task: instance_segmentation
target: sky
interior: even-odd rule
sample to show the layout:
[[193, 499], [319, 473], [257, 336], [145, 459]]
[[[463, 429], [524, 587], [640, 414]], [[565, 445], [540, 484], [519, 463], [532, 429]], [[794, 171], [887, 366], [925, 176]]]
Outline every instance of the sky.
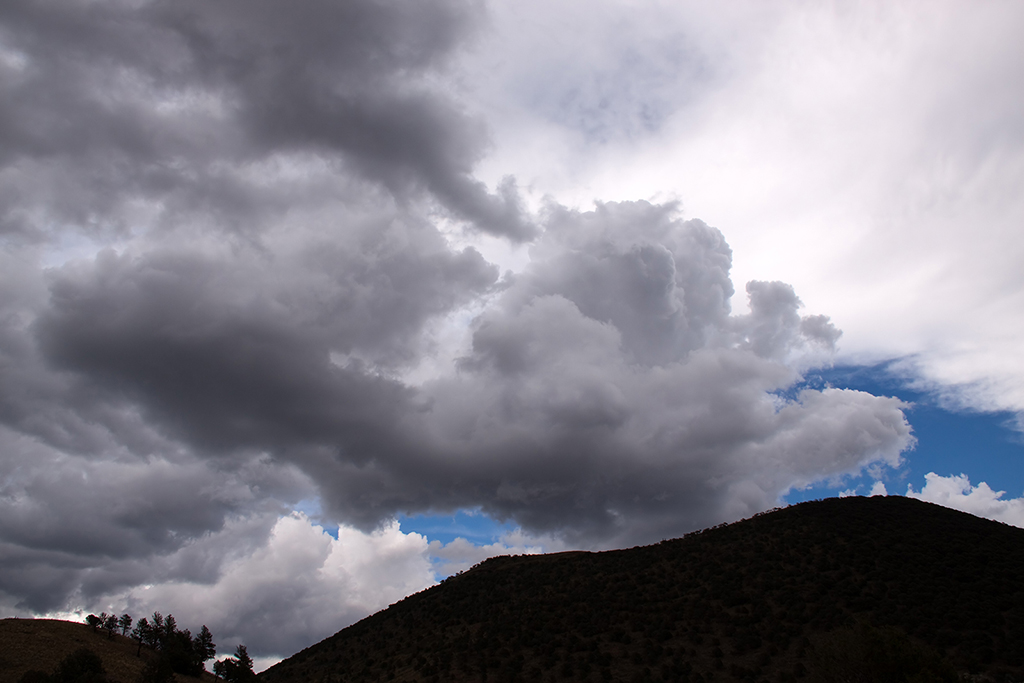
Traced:
[[0, 16], [0, 616], [173, 613], [183, 627], [210, 626], [223, 654], [243, 641], [262, 667], [491, 555], [635, 546], [815, 497], [888, 493], [916, 497], [1024, 527], [1024, 230], [1024, 5], [992, 2], [743, 2], [398, 0], [221, 0], [7, 0]]

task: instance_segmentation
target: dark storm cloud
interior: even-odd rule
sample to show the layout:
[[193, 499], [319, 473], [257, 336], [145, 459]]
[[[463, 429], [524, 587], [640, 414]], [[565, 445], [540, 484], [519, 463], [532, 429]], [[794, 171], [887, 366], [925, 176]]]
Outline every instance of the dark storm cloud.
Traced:
[[[749, 283], [750, 313], [731, 315], [731, 253], [722, 233], [697, 220], [682, 221], [674, 204], [619, 203], [584, 213], [553, 205], [535, 227], [510, 177], [490, 193], [471, 173], [487, 144], [485, 131], [438, 83], [437, 75], [481, 18], [478, 5], [452, 2], [112, 2], [6, 2], [0, 10], [0, 225], [5, 234], [0, 288], [0, 609], [107, 608], [107, 599], [148, 605], [201, 593], [225, 610], [221, 624], [283, 655], [295, 642], [251, 627], [256, 603], [269, 624], [303, 622], [299, 611], [356, 588], [344, 614], [376, 608], [430, 582], [425, 540], [387, 525], [396, 513], [477, 508], [564, 543], [595, 547], [652, 540], [771, 507], [787, 489], [880, 462], [895, 463], [912, 440], [898, 400], [829, 389], [784, 397], [804, 368], [829, 361], [839, 334], [825, 316], [802, 316], [794, 289], [780, 282]], [[477, 230], [532, 244], [530, 266], [505, 278], [473, 248], [455, 249], [434, 221], [455, 216]], [[289, 509], [321, 506], [325, 520], [345, 523], [336, 543]], [[394, 580], [381, 569], [397, 556]]]
[[[55, 271], [50, 304], [35, 324], [39, 344], [55, 367], [71, 370], [142, 406], [148, 415], [194, 446], [222, 450], [270, 448], [283, 453], [307, 444], [335, 444], [359, 454], [376, 449], [361, 444], [378, 442], [407, 409], [410, 391], [397, 382], [367, 370], [365, 363], [400, 364], [415, 352], [416, 336], [427, 319], [444, 313], [488, 288], [498, 273], [474, 251], [451, 252], [438, 240], [427, 240], [397, 223], [371, 224], [361, 233], [350, 235], [364, 251], [314, 240], [291, 258], [280, 254], [272, 265], [256, 255], [233, 253], [230, 262], [184, 250], [152, 252], [137, 258], [103, 251], [96, 260]], [[332, 353], [357, 358], [340, 366], [332, 361]]]
[[[296, 7], [267, 0], [248, 2], [57, 3], [27, 1], [6, 3], [0, 14], [0, 38], [7, 54], [0, 68], [0, 148], [8, 171], [0, 181], [0, 194], [21, 197], [19, 210], [4, 212], [4, 231], [38, 236], [29, 211], [44, 212], [54, 221], [84, 228], [131, 229], [122, 213], [130, 200], [143, 198], [180, 208], [209, 203], [226, 225], [256, 221], [264, 202], [252, 191], [222, 173], [224, 162], [244, 163], [287, 151], [308, 152], [338, 161], [389, 187], [402, 201], [426, 189], [452, 213], [483, 231], [525, 240], [536, 231], [522, 210], [512, 180], [492, 194], [470, 174], [488, 142], [481, 123], [467, 116], [440, 89], [428, 87], [421, 76], [442, 64], [479, 19], [480, 9], [471, 3], [438, 1], [405, 6], [393, 3], [315, 1]], [[44, 186], [25, 181], [27, 176], [46, 179]]]
[[[215, 580], [222, 557], [212, 552], [185, 562], [196, 540], [220, 530], [229, 520], [259, 512], [281, 512], [281, 501], [297, 500], [309, 486], [295, 469], [258, 461], [217, 470], [197, 459], [141, 459], [125, 460], [74, 457], [4, 429], [0, 434], [0, 447], [6, 458], [0, 477], [0, 549], [4, 560], [0, 574], [0, 604], [9, 601], [23, 609], [39, 612], [65, 608], [71, 595], [87, 603], [97, 597], [144, 583], [168, 579], [203, 582]], [[250, 529], [254, 544], [268, 535], [270, 524], [261, 529]], [[177, 562], [170, 564], [164, 558], [178, 552]]]
[[[793, 289], [781, 283], [751, 283], [751, 314], [731, 317], [728, 304], [730, 251], [720, 233], [699, 221], [679, 222], [672, 207], [642, 203], [606, 204], [589, 213], [554, 210], [527, 270], [477, 322], [471, 352], [460, 364], [461, 373], [423, 388], [431, 400], [421, 426], [438, 452], [438, 482], [430, 488], [435, 504], [476, 505], [502, 518], [512, 518], [534, 532], [561, 532], [578, 544], [653, 540], [720, 519], [741, 516], [772, 505], [788, 487], [859, 467], [878, 458], [893, 463], [912, 440], [899, 401], [848, 391], [805, 392], [792, 402], [775, 395], [798, 379], [797, 367], [832, 350], [839, 332], [822, 316], [800, 317]], [[338, 489], [361, 489], [364, 499], [384, 477], [347, 471]], [[394, 474], [387, 493], [399, 507], [404, 486], [409, 506], [423, 505], [417, 487]]]
[[[3, 603], [48, 610], [149, 580], [212, 581], [241, 541], [209, 548], [197, 542], [231, 521], [259, 547], [281, 508], [316, 492], [289, 463], [323, 452], [359, 460], [389, 448], [391, 426], [408, 404], [409, 389], [389, 376], [419, 359], [423, 324], [488, 291], [498, 273], [473, 250], [451, 251], [435, 227], [413, 213], [439, 206], [476, 229], [520, 238], [532, 232], [511, 179], [491, 194], [469, 174], [487, 142], [484, 129], [426, 77], [444, 64], [481, 17], [473, 3], [310, 2], [297, 9], [277, 3], [68, 3], [15, 1], [0, 7], [0, 227], [6, 239], [0, 278], [0, 419], [3, 423]], [[107, 242], [122, 247], [95, 253]]]
[[553, 210], [529, 267], [476, 322], [471, 353], [459, 362], [459, 372], [417, 388], [388, 373], [419, 352], [417, 334], [426, 322], [488, 291], [497, 274], [474, 251], [451, 252], [438, 239], [412, 239], [432, 232], [392, 221], [347, 233], [360, 252], [306, 238], [271, 261], [233, 251], [229, 262], [183, 250], [132, 257], [108, 253], [52, 272], [49, 301], [32, 328], [44, 357], [96, 397], [137, 406], [147, 423], [175, 442], [209, 455], [263, 452], [302, 468], [319, 485], [325, 501], [341, 519], [369, 529], [399, 511], [478, 506], [537, 532], [565, 533], [578, 544], [651, 539], [771, 505], [789, 486], [854, 469], [880, 457], [894, 463], [910, 436], [898, 402], [853, 392], [807, 392], [794, 402], [774, 395], [795, 381], [805, 356], [829, 352], [839, 333], [822, 317], [801, 317], [793, 289], [781, 283], [750, 283], [751, 314], [730, 316], [730, 250], [719, 232], [699, 222], [674, 219], [674, 206], [606, 204], [593, 213]]

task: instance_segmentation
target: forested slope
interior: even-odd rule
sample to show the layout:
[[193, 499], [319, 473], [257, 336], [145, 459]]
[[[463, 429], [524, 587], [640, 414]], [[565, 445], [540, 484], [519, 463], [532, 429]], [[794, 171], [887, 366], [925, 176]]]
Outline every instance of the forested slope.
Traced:
[[949, 680], [951, 670], [997, 681], [1024, 679], [1024, 530], [904, 497], [850, 498], [809, 502], [651, 546], [618, 551], [495, 558], [388, 608], [301, 652], [261, 674], [263, 683], [302, 681], [576, 681], [839, 680], [840, 672], [862, 666], [865, 681], [878, 670], [915, 669], [919, 680]]

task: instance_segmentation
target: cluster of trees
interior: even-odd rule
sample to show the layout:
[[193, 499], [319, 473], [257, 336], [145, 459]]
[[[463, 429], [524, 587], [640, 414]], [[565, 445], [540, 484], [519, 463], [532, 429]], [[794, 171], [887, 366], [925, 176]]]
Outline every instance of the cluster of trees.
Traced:
[[[164, 616], [159, 612], [154, 612], [151, 618], [142, 617], [132, 629], [133, 617], [127, 614], [119, 616], [103, 612], [99, 615], [89, 614], [85, 621], [94, 631], [105, 630], [109, 639], [119, 630], [123, 636], [129, 636], [138, 643], [137, 656], [141, 656], [143, 645], [159, 655], [148, 663], [142, 677], [147, 681], [169, 681], [174, 673], [197, 677], [205, 670], [205, 663], [216, 655], [216, 647], [212, 634], [205, 624], [195, 636], [187, 629], [179, 629], [173, 615]], [[230, 683], [247, 683], [254, 680], [253, 662], [244, 645], [239, 645], [234, 656], [217, 662], [213, 666], [214, 674]]]
[[101, 628], [107, 631], [108, 638], [112, 638], [115, 632], [121, 629], [122, 635], [127, 635], [127, 631], [132, 625], [133, 619], [130, 615], [124, 614], [119, 617], [115, 614], [109, 614], [103, 612], [98, 616], [91, 613], [86, 619], [86, 623], [91, 626], [94, 632]]
[[213, 669], [215, 675], [231, 683], [249, 683], [256, 680], [256, 675], [253, 670], [253, 661], [247, 653], [246, 646], [239, 644], [234, 657], [215, 662]]
[[[52, 674], [37, 670], [31, 670], [22, 675], [18, 683], [110, 683], [101, 658], [93, 651], [87, 648], [80, 648], [63, 659]], [[239, 645], [234, 657], [214, 663], [214, 674], [230, 683], [252, 683], [255, 679], [252, 660], [248, 655], [244, 645]], [[173, 683], [173, 670], [169, 659], [157, 657], [150, 660], [139, 676], [138, 683]]]
[[[141, 650], [144, 645], [159, 653], [158, 659], [162, 665], [176, 673], [192, 676], [198, 676], [205, 670], [205, 662], [215, 656], [216, 650], [212, 635], [207, 626], [203, 625], [201, 630], [195, 637], [188, 629], [180, 630], [172, 614], [165, 618], [158, 611], [152, 615], [152, 621], [144, 617], [137, 622], [129, 636], [139, 644], [137, 654], [141, 655]], [[86, 618], [86, 622], [95, 631], [101, 628], [106, 629], [109, 639], [119, 629], [123, 635], [128, 635], [128, 631], [134, 620], [128, 613], [121, 616], [103, 613], [99, 616], [91, 614]]]

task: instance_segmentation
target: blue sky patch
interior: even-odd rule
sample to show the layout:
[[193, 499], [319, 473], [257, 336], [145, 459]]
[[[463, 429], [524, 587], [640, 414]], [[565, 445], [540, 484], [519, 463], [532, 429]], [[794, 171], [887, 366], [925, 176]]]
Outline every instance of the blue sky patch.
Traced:
[[[925, 484], [924, 475], [931, 471], [942, 476], [966, 474], [974, 486], [985, 481], [995, 490], [1004, 490], [1013, 498], [1024, 492], [1024, 446], [1020, 433], [1012, 428], [1014, 415], [1008, 412], [987, 413], [947, 408], [936, 395], [911, 387], [912, 381], [893, 371], [893, 361], [870, 366], [839, 366], [808, 374], [805, 381], [789, 389], [783, 395], [793, 397], [803, 388], [822, 388], [826, 386], [860, 390], [877, 395], [894, 396], [913, 404], [906, 412], [917, 441], [916, 449], [904, 453], [905, 462], [899, 469], [886, 471], [882, 479], [890, 494], [904, 494], [909, 483], [917, 491]], [[870, 475], [845, 480], [838, 488], [825, 483], [803, 490], [791, 492], [784, 500], [789, 503], [833, 496], [850, 489], [866, 495], [874, 482]]]

